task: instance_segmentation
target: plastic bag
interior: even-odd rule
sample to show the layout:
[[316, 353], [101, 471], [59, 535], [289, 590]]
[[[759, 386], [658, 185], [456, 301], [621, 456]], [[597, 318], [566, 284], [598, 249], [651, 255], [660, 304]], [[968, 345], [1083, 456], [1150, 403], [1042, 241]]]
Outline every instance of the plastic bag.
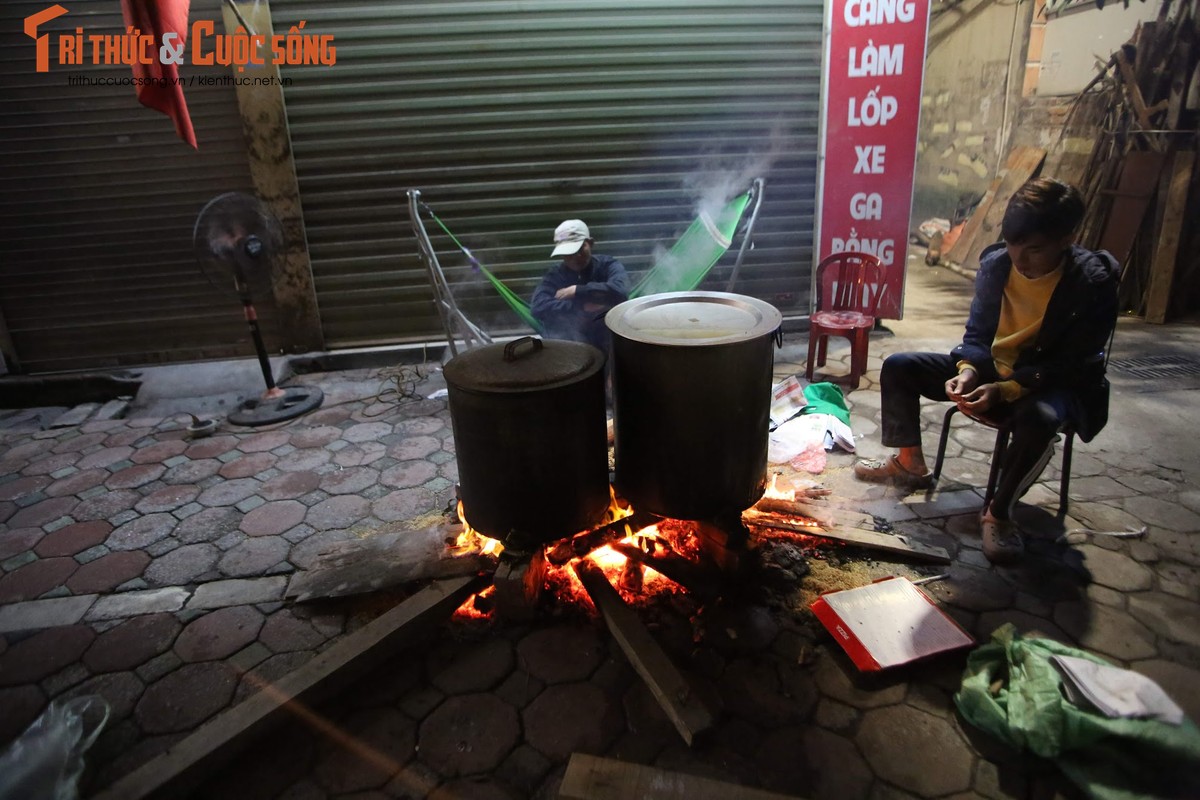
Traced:
[[1195, 770], [1200, 761], [1200, 729], [1187, 718], [1178, 726], [1151, 719], [1110, 718], [1071, 703], [1062, 691], [1062, 675], [1051, 661], [1054, 655], [1066, 655], [1106, 666], [1107, 662], [1091, 654], [1048, 639], [1021, 636], [1010, 622], [993, 632], [991, 642], [976, 649], [969, 656], [961, 688], [954, 698], [957, 708], [966, 720], [1017, 750], [1026, 749], [1042, 758], [1053, 759], [1064, 773], [1090, 797], [1099, 800], [1145, 800], [1149, 798], [1192, 798], [1200, 796], [1200, 779]]
[[93, 743], [106, 724], [110, 711], [107, 702], [99, 696], [89, 695], [65, 701], [53, 700], [43, 712], [0, 756], [0, 800], [76, 800], [78, 796], [78, 782], [84, 768], [83, 754]]

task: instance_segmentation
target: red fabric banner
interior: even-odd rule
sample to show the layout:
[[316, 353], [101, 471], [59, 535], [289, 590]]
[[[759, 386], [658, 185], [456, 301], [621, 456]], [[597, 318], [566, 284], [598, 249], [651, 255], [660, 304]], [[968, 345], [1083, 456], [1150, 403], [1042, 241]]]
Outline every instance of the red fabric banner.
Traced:
[[[146, 81], [136, 87], [138, 101], [144, 106], [163, 112], [173, 120], [178, 136], [194, 148], [198, 147], [179, 76], [178, 66], [173, 63], [163, 63], [161, 53], [149, 64], [133, 64], [134, 78]], [[190, 0], [120, 0], [125, 25], [139, 30], [142, 35], [151, 35], [156, 43], [162, 47], [164, 34], [175, 33], [173, 47], [180, 48], [186, 44]]]

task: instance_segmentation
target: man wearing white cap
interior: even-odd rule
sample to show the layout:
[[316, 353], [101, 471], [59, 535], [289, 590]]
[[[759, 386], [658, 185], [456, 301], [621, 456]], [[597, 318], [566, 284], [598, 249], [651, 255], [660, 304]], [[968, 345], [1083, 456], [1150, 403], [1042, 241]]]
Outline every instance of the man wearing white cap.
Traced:
[[590, 343], [607, 353], [609, 339], [604, 317], [608, 310], [627, 299], [630, 286], [626, 269], [618, 260], [610, 256], [593, 254], [589, 229], [580, 219], [565, 220], [555, 231], [553, 257], [562, 257], [562, 262], [548, 272], [534, 293], [531, 305], [532, 314], [542, 323], [545, 337]]

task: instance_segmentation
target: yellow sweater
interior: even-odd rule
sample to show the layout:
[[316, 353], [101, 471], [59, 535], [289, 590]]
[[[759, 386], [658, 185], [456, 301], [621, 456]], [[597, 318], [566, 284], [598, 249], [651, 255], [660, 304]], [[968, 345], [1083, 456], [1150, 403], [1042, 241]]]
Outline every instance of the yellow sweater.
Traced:
[[[1011, 269], [1005, 286], [998, 324], [991, 350], [996, 370], [1001, 379], [1012, 375], [1014, 365], [1022, 351], [1034, 343], [1040, 330], [1049, 300], [1062, 276], [1062, 267], [1046, 275], [1032, 279], [1024, 277], [1016, 268]], [[1025, 392], [1018, 382], [1011, 380], [1003, 380], [998, 383], [1004, 402], [1011, 402], [1022, 396]], [[961, 361], [959, 367], [960, 371], [970, 365]]]

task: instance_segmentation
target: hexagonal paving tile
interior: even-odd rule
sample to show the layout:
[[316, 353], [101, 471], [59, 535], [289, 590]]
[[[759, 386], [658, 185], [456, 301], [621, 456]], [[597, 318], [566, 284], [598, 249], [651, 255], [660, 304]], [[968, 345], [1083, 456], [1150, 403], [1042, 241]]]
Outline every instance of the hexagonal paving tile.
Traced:
[[419, 753], [421, 760], [443, 775], [453, 777], [491, 771], [497, 767], [518, 742], [520, 735], [520, 726], [516, 710], [495, 696], [487, 694], [473, 694], [448, 698], [420, 724]]
[[973, 755], [950, 722], [904, 705], [868, 710], [856, 736], [857, 744], [877, 777], [920, 795], [931, 797], [967, 790], [971, 786]]
[[232, 667], [220, 661], [184, 665], [165, 676], [146, 690], [136, 707], [134, 715], [143, 730], [151, 734], [189, 731], [227, 705], [232, 697], [238, 676]]
[[[601, 753], [617, 740], [624, 727], [623, 713], [619, 703], [594, 684], [579, 682], [558, 684], [548, 687], [522, 712], [526, 741], [549, 758], [556, 761], [568, 758], [572, 752]], [[472, 696], [449, 698], [446, 703], [469, 700]]]
[[561, 625], [533, 631], [522, 639], [516, 648], [520, 663], [531, 674], [547, 683], [559, 683], [584, 680], [598, 667], [605, 654], [605, 650], [595, 629], [576, 626]]
[[252, 606], [237, 606], [215, 610], [194, 620], [186, 626], [175, 641], [174, 650], [183, 660], [188, 662], [207, 661], [226, 658], [257, 639], [258, 634], [264, 623], [263, 615]]
[[132, 618], [100, 634], [84, 654], [83, 663], [93, 672], [100, 673], [134, 669], [169, 649], [182, 628], [180, 623], [171, 613], [159, 613]]

